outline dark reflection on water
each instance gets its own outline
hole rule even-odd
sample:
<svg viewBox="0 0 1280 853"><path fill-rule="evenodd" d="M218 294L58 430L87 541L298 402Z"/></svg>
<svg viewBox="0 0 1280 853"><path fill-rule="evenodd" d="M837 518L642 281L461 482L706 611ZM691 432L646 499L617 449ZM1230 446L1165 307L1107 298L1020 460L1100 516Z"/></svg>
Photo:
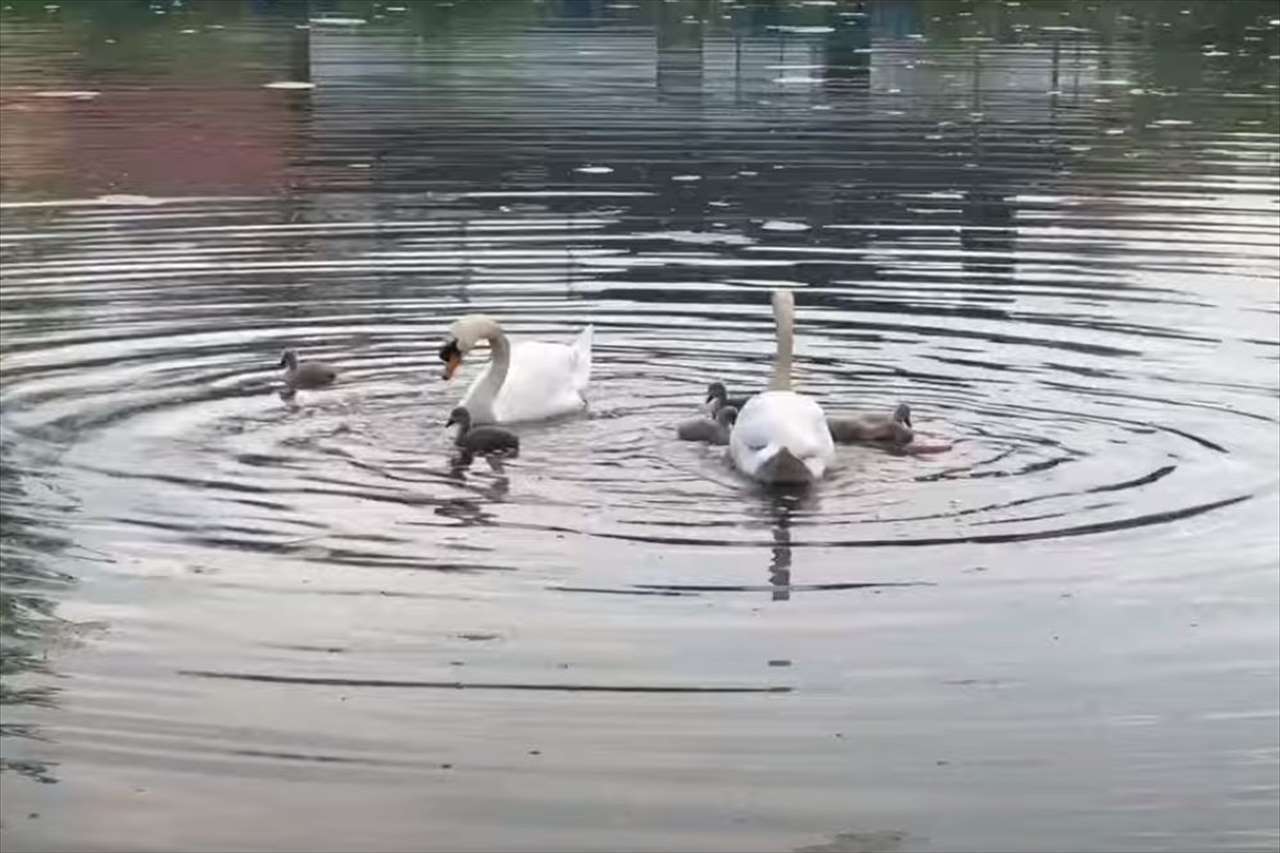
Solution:
<svg viewBox="0 0 1280 853"><path fill-rule="evenodd" d="M1280 213L1280 17L1273 2L404 2L9 2L0 11L0 833L6 849L404 849L889 849L1275 849L1280 837L1278 489ZM764 387L773 348L768 289L799 288L797 383L831 411L884 410L908 400L919 432L954 448L924 457L842 446L833 474L812 493L765 492L740 481L717 449L674 440L713 378L744 394ZM501 463L458 457L442 422L464 387L440 383L435 351L450 318L492 312L515 334L563 341L588 322L597 328L589 415L520 429L521 456ZM274 365L286 345L342 368L334 389L281 396Z"/></svg>

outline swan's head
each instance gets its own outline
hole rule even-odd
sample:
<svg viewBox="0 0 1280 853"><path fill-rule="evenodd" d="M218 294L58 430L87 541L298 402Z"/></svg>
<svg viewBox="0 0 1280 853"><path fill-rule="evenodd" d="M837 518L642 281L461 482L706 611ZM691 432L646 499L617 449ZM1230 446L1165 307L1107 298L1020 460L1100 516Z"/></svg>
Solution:
<svg viewBox="0 0 1280 853"><path fill-rule="evenodd" d="M438 356L445 366L442 372L442 379L449 380L460 366L465 355L481 341L489 338L498 331L498 325L493 319L484 315L473 314L464 316L455 321L451 326L444 342L439 349Z"/></svg>
<svg viewBox="0 0 1280 853"><path fill-rule="evenodd" d="M297 352L291 348L286 348L282 353L279 363L279 367L286 367L290 369L296 369L298 362Z"/></svg>
<svg viewBox="0 0 1280 853"><path fill-rule="evenodd" d="M457 426L459 434L464 434L469 430L471 423L471 417L469 411L464 407L460 406L454 408L450 413L445 425L446 427Z"/></svg>
<svg viewBox="0 0 1280 853"><path fill-rule="evenodd" d="M894 421L908 427L912 427L910 408L907 404L901 403L896 408L893 415Z"/></svg>
<svg viewBox="0 0 1280 853"><path fill-rule="evenodd" d="M737 408L730 406L724 406L717 411L716 420L723 428L730 428L735 422L737 418L738 412Z"/></svg>

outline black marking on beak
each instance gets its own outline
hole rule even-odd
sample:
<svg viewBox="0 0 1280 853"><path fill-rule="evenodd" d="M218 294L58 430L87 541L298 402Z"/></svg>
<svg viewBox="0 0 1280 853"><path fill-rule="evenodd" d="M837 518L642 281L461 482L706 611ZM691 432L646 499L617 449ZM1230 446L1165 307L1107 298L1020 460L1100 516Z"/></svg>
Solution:
<svg viewBox="0 0 1280 853"><path fill-rule="evenodd" d="M454 357L461 359L462 354L460 350L456 339L451 338L439 347L438 356L442 362L447 363Z"/></svg>

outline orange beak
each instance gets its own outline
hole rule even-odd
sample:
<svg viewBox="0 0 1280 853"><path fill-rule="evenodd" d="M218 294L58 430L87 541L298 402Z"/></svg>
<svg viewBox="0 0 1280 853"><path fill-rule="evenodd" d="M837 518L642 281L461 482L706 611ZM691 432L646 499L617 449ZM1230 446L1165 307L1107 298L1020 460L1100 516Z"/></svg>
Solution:
<svg viewBox="0 0 1280 853"><path fill-rule="evenodd" d="M442 372L442 379L446 381L450 380L463 361L460 353L454 352L449 355Z"/></svg>

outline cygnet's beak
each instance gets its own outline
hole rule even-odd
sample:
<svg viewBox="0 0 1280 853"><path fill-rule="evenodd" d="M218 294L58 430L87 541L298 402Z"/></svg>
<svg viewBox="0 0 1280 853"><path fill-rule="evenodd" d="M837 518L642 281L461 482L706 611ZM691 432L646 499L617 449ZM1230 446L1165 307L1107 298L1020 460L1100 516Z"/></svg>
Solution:
<svg viewBox="0 0 1280 853"><path fill-rule="evenodd" d="M455 418L451 414L445 424L446 428L454 425L456 422Z"/></svg>

